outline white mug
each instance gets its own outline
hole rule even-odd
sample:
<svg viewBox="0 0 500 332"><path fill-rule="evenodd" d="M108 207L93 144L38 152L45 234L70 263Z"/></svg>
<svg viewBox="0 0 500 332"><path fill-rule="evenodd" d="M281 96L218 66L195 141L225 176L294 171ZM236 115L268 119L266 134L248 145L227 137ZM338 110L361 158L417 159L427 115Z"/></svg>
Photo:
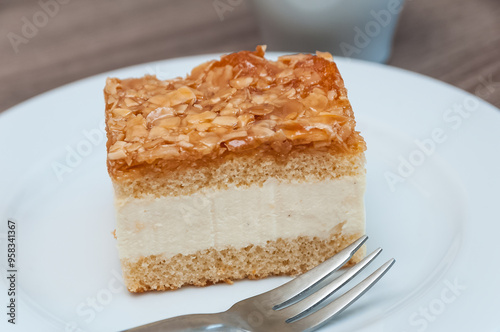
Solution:
<svg viewBox="0 0 500 332"><path fill-rule="evenodd" d="M258 18L262 32L263 42L267 44L268 50L279 51L313 52L317 50L330 52L336 55L361 59L378 62L386 62L390 55L393 35L404 0L252 0L253 6Z"/></svg>

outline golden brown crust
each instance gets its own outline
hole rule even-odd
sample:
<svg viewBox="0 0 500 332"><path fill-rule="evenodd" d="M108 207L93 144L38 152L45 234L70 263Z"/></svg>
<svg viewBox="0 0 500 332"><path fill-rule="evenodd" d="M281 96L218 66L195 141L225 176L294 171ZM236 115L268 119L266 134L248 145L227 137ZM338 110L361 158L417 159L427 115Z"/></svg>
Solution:
<svg viewBox="0 0 500 332"><path fill-rule="evenodd" d="M233 154L237 155L248 151L281 155L288 155L291 151L304 149L337 151L346 154L356 154L365 151L364 141L355 129L355 121L344 84L335 64L328 53L290 55L281 57L276 61L269 61L264 58L264 49L258 46L255 52L244 51L223 56L219 61L211 61L196 67L187 77L163 81L151 76L135 79L120 80L115 78L108 79L105 89L108 161L108 169L113 179L135 168L172 168L176 165L202 160L206 162Z"/></svg>
<svg viewBox="0 0 500 332"><path fill-rule="evenodd" d="M230 283L234 280L245 279L258 279L273 275L294 275L306 272L321 263L347 246L364 234L356 234L345 236L339 232L340 227L336 227L336 231L328 239L321 239L314 237L301 237L293 239L270 241L264 246L250 246L243 248L230 248L223 250L207 249L191 255L179 255L166 259L161 256L152 255L133 261L125 259L121 261L125 284L130 292L143 292L153 290L173 290L185 285L204 286L222 282ZM353 257L347 266L357 263L364 257L365 251L364 246Z"/></svg>

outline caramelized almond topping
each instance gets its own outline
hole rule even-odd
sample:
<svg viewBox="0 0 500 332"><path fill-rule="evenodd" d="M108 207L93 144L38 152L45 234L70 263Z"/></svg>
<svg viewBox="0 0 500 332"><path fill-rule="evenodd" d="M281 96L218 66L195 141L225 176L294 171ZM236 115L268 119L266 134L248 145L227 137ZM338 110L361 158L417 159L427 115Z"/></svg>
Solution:
<svg viewBox="0 0 500 332"><path fill-rule="evenodd" d="M132 167L144 163L150 164L158 160L197 160L205 157L216 158L227 153L267 147L277 153L286 154L294 147L307 145L314 149L335 146L340 150L346 151L364 148L363 140L354 129L355 122L344 84L330 53L300 54L282 56L276 61L270 61L264 58L265 47L259 45L255 52L245 51L222 56L220 60L207 62L196 67L187 77L162 81L153 76L123 80L108 77L105 88L107 129L108 133L108 165L112 168Z"/></svg>

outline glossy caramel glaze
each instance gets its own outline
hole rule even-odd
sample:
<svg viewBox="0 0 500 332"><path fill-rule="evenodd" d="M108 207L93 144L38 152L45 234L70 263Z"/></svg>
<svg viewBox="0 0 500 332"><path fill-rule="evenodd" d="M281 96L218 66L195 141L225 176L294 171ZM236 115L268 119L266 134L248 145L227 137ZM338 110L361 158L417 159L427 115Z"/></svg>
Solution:
<svg viewBox="0 0 500 332"><path fill-rule="evenodd" d="M355 120L341 76L329 53L301 54L282 56L276 61L270 61L264 58L264 47L258 46L254 52L246 51L225 55L218 61L210 61L194 68L188 77L168 80L159 80L153 76L122 80L115 78L108 78L105 89L108 160L108 169L111 175L116 178L132 169L144 167L169 168L206 161L211 162L240 154L263 153L276 154L285 158L290 151L302 149L354 154L365 151L365 143L355 128Z"/></svg>

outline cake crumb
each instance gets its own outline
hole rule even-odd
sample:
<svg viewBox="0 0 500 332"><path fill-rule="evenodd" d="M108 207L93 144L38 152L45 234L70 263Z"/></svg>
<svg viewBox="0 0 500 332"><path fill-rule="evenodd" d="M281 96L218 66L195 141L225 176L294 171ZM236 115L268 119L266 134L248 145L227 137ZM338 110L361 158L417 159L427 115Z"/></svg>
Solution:
<svg viewBox="0 0 500 332"><path fill-rule="evenodd" d="M116 233L116 229L114 229L111 233L116 240L117 238Z"/></svg>

